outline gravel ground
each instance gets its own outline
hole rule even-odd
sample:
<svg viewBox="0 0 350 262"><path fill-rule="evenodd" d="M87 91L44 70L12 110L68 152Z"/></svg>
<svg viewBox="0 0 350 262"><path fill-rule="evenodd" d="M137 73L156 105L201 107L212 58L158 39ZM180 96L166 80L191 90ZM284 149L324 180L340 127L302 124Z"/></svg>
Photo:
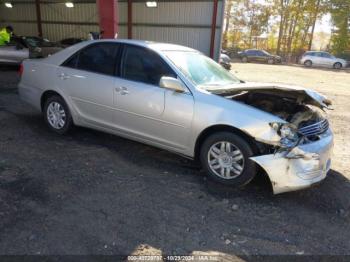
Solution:
<svg viewBox="0 0 350 262"><path fill-rule="evenodd" d="M11 69L1 68L0 77L0 254L125 254L222 254L233 260L234 256L285 254L299 255L318 254L350 254L350 196L349 148L350 133L347 129L350 118L350 76L349 72L284 66L276 66L233 63L233 70L243 80L293 83L313 88L324 93L333 100L335 110L330 113L331 120L336 136L336 141L333 168L324 182L310 189L273 196L267 179L261 174L243 190L234 190L208 182L198 167L190 161L167 152L114 136L82 128L67 136L58 136L48 131L40 115L20 101L16 90L17 74Z"/></svg>

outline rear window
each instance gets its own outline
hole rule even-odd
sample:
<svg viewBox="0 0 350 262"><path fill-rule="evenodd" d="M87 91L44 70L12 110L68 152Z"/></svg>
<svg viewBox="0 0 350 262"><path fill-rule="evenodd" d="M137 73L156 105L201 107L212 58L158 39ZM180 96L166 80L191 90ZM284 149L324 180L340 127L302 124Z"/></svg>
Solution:
<svg viewBox="0 0 350 262"><path fill-rule="evenodd" d="M91 72L109 75L115 75L119 59L118 55L119 51L119 44L113 43L100 43L91 45L83 49L71 57L61 65L63 66L77 69Z"/></svg>

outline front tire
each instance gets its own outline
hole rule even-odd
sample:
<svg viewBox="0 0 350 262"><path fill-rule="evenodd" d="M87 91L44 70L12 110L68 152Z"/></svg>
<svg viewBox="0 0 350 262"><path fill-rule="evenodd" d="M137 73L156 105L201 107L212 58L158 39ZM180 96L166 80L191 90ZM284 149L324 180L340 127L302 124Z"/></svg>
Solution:
<svg viewBox="0 0 350 262"><path fill-rule="evenodd" d="M219 132L208 137L204 142L201 148L200 154L200 158L203 169L205 170L209 178L217 182L227 185L238 187L243 186L250 182L254 177L257 171L255 163L249 158L253 155L253 151L250 145L243 139L237 135L229 132Z"/></svg>
<svg viewBox="0 0 350 262"><path fill-rule="evenodd" d="M337 69L341 69L342 68L342 64L338 62L336 62L333 66L333 68Z"/></svg>
<svg viewBox="0 0 350 262"><path fill-rule="evenodd" d="M73 122L71 114L67 105L63 99L59 96L51 96L45 101L44 108L44 119L50 130L54 131L56 133L60 134L64 134L68 133L71 129L73 125Z"/></svg>

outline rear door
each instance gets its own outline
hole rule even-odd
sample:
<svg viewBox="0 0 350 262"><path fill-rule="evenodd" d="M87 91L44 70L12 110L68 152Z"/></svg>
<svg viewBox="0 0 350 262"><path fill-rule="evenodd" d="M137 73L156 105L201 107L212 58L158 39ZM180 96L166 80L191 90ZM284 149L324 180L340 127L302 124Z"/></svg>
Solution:
<svg viewBox="0 0 350 262"><path fill-rule="evenodd" d="M247 50L246 53L248 60L249 61L256 61L256 57L255 50Z"/></svg>
<svg viewBox="0 0 350 262"><path fill-rule="evenodd" d="M58 85L62 91L70 98L74 108L82 119L91 125L111 128L114 124L113 119L113 92L116 78L115 75L119 61L120 47L118 43L107 42L91 44L74 55L63 64L57 71L57 77Z"/></svg>
<svg viewBox="0 0 350 262"><path fill-rule="evenodd" d="M313 65L322 66L324 66L324 62L325 63L321 52L316 52L314 53L313 54L312 61Z"/></svg>
<svg viewBox="0 0 350 262"><path fill-rule="evenodd" d="M326 52L322 52L321 54L322 58L322 62L324 66L328 67L332 67L334 63L334 59L333 56Z"/></svg>
<svg viewBox="0 0 350 262"><path fill-rule="evenodd" d="M267 55L263 52L259 50L256 50L255 52L256 56L255 54L256 60L258 62L266 62L267 60Z"/></svg>

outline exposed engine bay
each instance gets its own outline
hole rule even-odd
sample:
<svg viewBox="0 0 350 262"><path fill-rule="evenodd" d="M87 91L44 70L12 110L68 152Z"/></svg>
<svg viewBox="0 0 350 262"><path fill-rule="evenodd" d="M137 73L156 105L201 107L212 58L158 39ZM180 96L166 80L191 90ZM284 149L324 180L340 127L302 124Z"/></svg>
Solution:
<svg viewBox="0 0 350 262"><path fill-rule="evenodd" d="M280 94L277 92L266 92L258 90L252 91L243 91L228 97L232 99L254 107L266 112L273 114L290 123L298 130L300 135L304 138L304 142L318 140L320 134L324 132L328 129L328 122L326 119L325 112L317 106L304 103L297 98L292 96L289 97L284 94Z"/></svg>
<svg viewBox="0 0 350 262"><path fill-rule="evenodd" d="M322 110L314 106L300 104L292 98L284 98L277 95L265 94L253 92L245 92L242 94L237 95L231 98L233 99L255 107L259 109L273 114L294 125L298 128L304 127L320 121L324 119L322 115Z"/></svg>

